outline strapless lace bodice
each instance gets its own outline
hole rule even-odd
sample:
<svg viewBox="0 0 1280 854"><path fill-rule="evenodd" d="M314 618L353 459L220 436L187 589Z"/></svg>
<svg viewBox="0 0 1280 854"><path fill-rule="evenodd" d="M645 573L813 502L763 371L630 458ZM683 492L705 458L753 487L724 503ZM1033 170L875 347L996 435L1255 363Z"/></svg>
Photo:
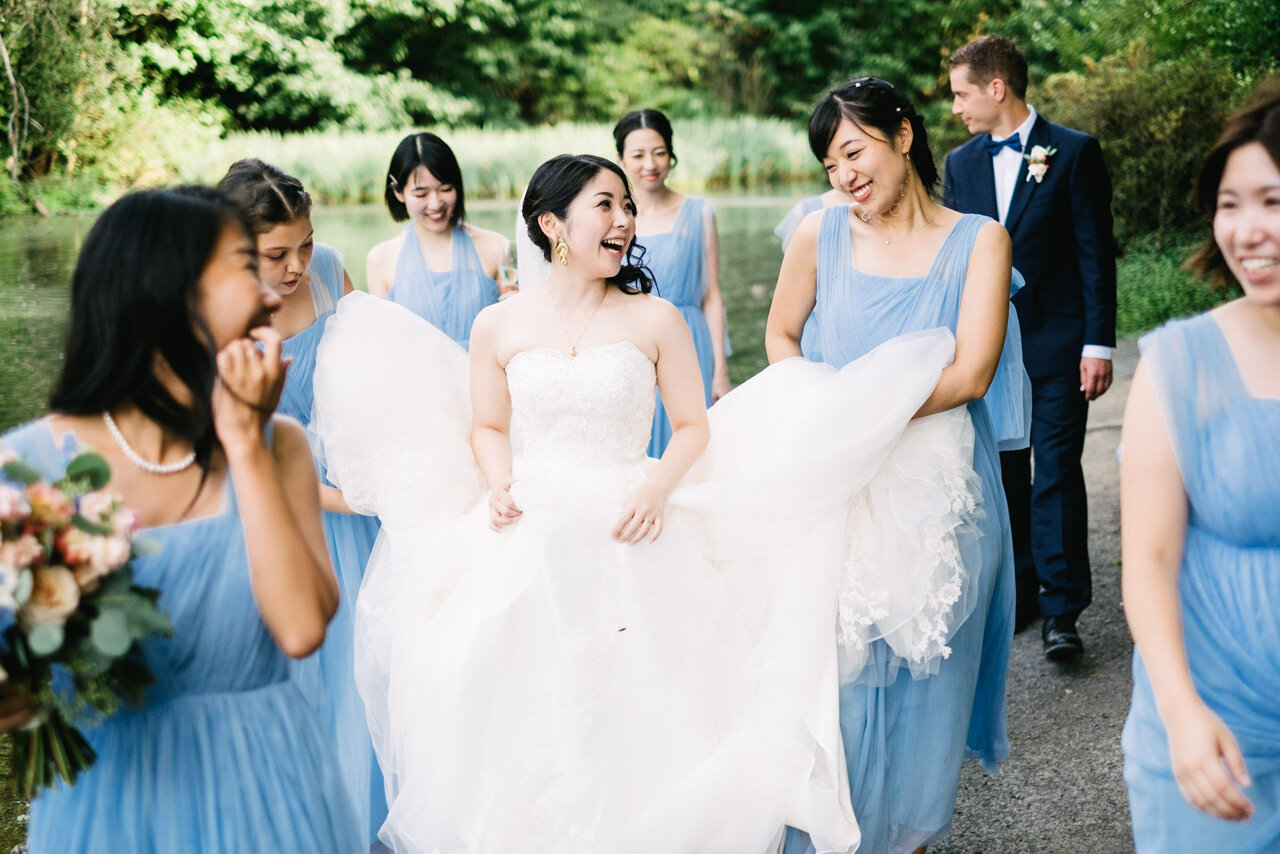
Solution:
<svg viewBox="0 0 1280 854"><path fill-rule="evenodd" d="M520 352L509 360L506 369L512 407L513 429L522 441L522 454L527 462L579 468L603 468L633 466L645 460L654 408L656 375L653 362L631 342L624 342L588 348L572 359L556 349L542 348Z"/></svg>

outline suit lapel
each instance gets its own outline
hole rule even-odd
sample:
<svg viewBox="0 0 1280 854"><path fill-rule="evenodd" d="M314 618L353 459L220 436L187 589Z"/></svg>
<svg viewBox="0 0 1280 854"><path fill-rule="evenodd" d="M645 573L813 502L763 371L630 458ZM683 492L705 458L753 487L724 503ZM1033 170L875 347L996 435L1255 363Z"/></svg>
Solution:
<svg viewBox="0 0 1280 854"><path fill-rule="evenodd" d="M1024 157L1018 173L1010 206L1005 222L1006 230L1013 235L1020 218L1033 194L1039 186L1039 182L1027 180L1029 162ZM1038 145L1049 146L1049 128L1047 120L1038 114L1030 132L1024 150L1024 155L1029 154L1033 146ZM1050 170L1054 166L1052 158L1048 161Z"/></svg>
<svg viewBox="0 0 1280 854"><path fill-rule="evenodd" d="M998 213L994 182L993 158L988 154L983 145L980 143L974 147L975 152L971 157L973 165L972 173L975 178L977 188L974 208L968 212L985 215L993 219L998 219ZM991 137L985 133L981 138L983 142Z"/></svg>

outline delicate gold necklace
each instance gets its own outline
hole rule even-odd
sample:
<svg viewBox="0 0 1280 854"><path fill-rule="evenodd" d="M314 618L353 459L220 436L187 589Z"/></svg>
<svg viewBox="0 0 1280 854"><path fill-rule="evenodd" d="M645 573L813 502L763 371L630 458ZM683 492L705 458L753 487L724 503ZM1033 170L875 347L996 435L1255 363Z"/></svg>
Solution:
<svg viewBox="0 0 1280 854"><path fill-rule="evenodd" d="M608 291L607 283L603 288L600 300L587 319L576 338L570 337L563 315L559 308L553 288L549 288L552 303L558 317L565 338L569 343L569 355L572 359L578 354L577 345L585 333L604 301Z"/></svg>

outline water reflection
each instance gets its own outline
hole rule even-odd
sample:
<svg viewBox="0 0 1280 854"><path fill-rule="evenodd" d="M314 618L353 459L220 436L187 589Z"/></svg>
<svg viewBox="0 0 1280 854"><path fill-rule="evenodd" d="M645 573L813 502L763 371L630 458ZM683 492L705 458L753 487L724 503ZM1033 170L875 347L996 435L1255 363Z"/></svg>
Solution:
<svg viewBox="0 0 1280 854"><path fill-rule="evenodd" d="M0 220L0 430L36 416L47 408L48 393L59 369L70 279L78 252L94 219L92 215L41 219ZM738 197L716 200L721 250L721 275L734 353L729 363L731 379L737 384L764 367L763 325L781 257L780 247L770 232L795 199ZM317 239L336 247L342 254L355 287L365 287L365 254L372 245L394 236L403 226L392 221L382 206L318 207L312 215ZM514 202L474 202L468 205L469 218L477 225L514 237L516 208Z"/></svg>

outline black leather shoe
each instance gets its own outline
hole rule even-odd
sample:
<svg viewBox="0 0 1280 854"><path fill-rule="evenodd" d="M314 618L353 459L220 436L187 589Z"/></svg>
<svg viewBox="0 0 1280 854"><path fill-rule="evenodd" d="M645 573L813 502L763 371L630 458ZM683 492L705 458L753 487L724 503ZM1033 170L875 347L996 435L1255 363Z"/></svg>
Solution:
<svg viewBox="0 0 1280 854"><path fill-rule="evenodd" d="M1042 637L1045 655L1052 661L1064 661L1080 657L1083 653L1083 644L1076 630L1076 618L1072 616L1048 616L1044 618L1042 629Z"/></svg>

